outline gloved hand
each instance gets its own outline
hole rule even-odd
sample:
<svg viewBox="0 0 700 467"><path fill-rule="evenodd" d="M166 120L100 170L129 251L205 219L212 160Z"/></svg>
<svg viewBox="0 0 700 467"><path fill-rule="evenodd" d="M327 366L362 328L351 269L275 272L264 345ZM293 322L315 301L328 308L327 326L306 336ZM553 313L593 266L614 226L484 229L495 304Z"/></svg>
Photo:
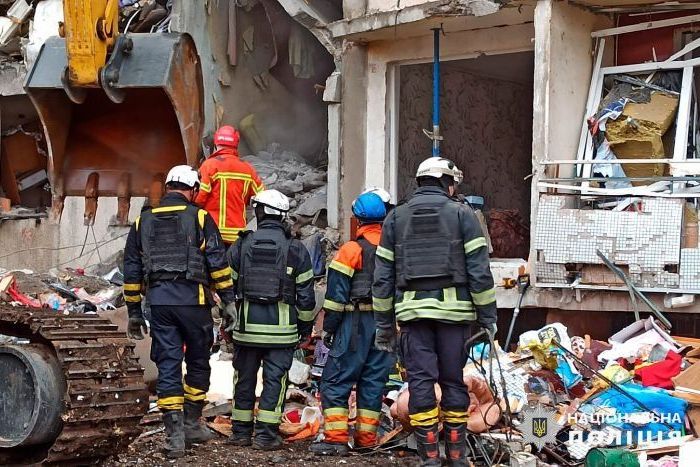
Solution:
<svg viewBox="0 0 700 467"><path fill-rule="evenodd" d="M238 308L235 302L229 302L223 309L223 313L222 318L226 323L225 331L230 333L234 330L238 323L238 318L239 314L238 312Z"/></svg>
<svg viewBox="0 0 700 467"><path fill-rule="evenodd" d="M495 338L495 336L497 332L497 325L494 321L493 323L485 324L480 323L480 325L483 329L487 331L491 337L491 338Z"/></svg>
<svg viewBox="0 0 700 467"><path fill-rule="evenodd" d="M328 349L332 348L334 336L334 333L331 333L324 330L321 335L322 340L324 344Z"/></svg>
<svg viewBox="0 0 700 467"><path fill-rule="evenodd" d="M136 340L143 340L148 333L148 328L147 324L142 315L135 315L130 317L128 321L127 334L129 338Z"/></svg>
<svg viewBox="0 0 700 467"><path fill-rule="evenodd" d="M377 328L375 336L375 346L378 350L385 351L393 354L396 350L396 329L393 327L390 328Z"/></svg>

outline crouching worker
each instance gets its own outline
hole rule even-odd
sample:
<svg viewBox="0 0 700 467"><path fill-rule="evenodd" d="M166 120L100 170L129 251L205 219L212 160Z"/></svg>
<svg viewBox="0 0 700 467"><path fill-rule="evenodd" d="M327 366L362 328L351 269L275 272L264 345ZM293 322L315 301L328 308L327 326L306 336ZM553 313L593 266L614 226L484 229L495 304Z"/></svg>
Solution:
<svg viewBox="0 0 700 467"><path fill-rule="evenodd" d="M315 308L314 279L310 255L302 243L292 238L284 219L289 208L289 198L275 190L267 190L259 193L252 199L258 226L255 232L245 231L227 252L238 299L242 299L238 311L227 315L228 326L234 345L233 365L235 370L232 418L232 434L228 443L239 446L251 446L259 450L274 450L281 447L282 441L278 433L285 397L288 373L296 346L311 335ZM263 388L256 415L254 411L256 398L255 391L257 375L262 362Z"/></svg>
<svg viewBox="0 0 700 467"><path fill-rule="evenodd" d="M325 312L323 324L324 340L330 346L330 353L323 372L320 387L325 424L323 441L312 444L311 451L318 455L344 455L348 453L348 400L352 389L356 386L357 414L354 436L354 447L368 447L376 444L384 390L394 359L392 355L376 348L374 342L376 329L372 305L372 287L376 251L381 235L381 224L386 214L386 205L377 193L368 192L360 195L353 203L352 210L360 225L357 234L358 240L345 243L329 266L326 297L323 305Z"/></svg>
<svg viewBox="0 0 700 467"><path fill-rule="evenodd" d="M216 225L211 217L192 203L199 186L198 174L190 166L182 165L171 168L166 179L166 193L158 207L144 211L131 227L124 252L124 293L129 315L128 333L131 338L144 339L143 333L148 331L141 307L141 291L144 286L151 308L152 359L158 367L157 393L158 405L162 412L167 436L165 451L169 458L183 457L186 444L206 442L214 436L200 421L210 379L209 357L213 339L213 321L211 316L209 287L213 284L224 303L233 310L235 296L224 245ZM182 365L183 357L187 367L187 372L183 386Z"/></svg>

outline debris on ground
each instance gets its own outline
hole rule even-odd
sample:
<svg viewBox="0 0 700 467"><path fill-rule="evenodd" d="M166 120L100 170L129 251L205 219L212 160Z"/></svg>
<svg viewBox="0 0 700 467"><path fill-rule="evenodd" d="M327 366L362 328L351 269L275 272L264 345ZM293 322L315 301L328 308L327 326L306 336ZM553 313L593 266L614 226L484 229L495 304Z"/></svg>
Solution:
<svg viewBox="0 0 700 467"><path fill-rule="evenodd" d="M99 276L89 276L82 270L66 269L62 270L54 270L46 274L35 274L30 271L10 271L0 275L0 282L4 286L0 300L11 304L42 308L43 307L62 312L77 312L94 313L100 310L114 310L124 305L121 287L113 284Z"/></svg>

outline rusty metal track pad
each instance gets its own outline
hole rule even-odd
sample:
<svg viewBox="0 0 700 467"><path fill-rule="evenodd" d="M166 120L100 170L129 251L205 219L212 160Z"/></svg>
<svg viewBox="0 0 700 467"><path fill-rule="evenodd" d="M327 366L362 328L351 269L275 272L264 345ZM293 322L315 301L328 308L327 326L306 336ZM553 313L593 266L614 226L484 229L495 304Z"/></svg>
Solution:
<svg viewBox="0 0 700 467"><path fill-rule="evenodd" d="M116 454L125 449L141 432L139 422L148 409L149 395L143 380L143 369L134 353L134 344L109 320L96 315L78 314L65 315L58 312L0 305L0 334L28 338L33 342L46 344L54 351L62 367L67 389L64 396L63 429L51 446L34 446L22 448L0 449L0 463L33 462L60 463L90 463Z"/></svg>

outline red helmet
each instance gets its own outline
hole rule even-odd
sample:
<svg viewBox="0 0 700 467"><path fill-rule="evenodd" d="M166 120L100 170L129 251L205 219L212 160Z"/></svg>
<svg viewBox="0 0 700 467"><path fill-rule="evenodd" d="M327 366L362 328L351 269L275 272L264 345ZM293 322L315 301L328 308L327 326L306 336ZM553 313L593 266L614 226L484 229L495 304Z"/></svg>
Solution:
<svg viewBox="0 0 700 467"><path fill-rule="evenodd" d="M214 144L219 147L230 147L235 149L238 147L240 139L240 134L234 127L227 125L221 127L215 132L214 137Z"/></svg>

